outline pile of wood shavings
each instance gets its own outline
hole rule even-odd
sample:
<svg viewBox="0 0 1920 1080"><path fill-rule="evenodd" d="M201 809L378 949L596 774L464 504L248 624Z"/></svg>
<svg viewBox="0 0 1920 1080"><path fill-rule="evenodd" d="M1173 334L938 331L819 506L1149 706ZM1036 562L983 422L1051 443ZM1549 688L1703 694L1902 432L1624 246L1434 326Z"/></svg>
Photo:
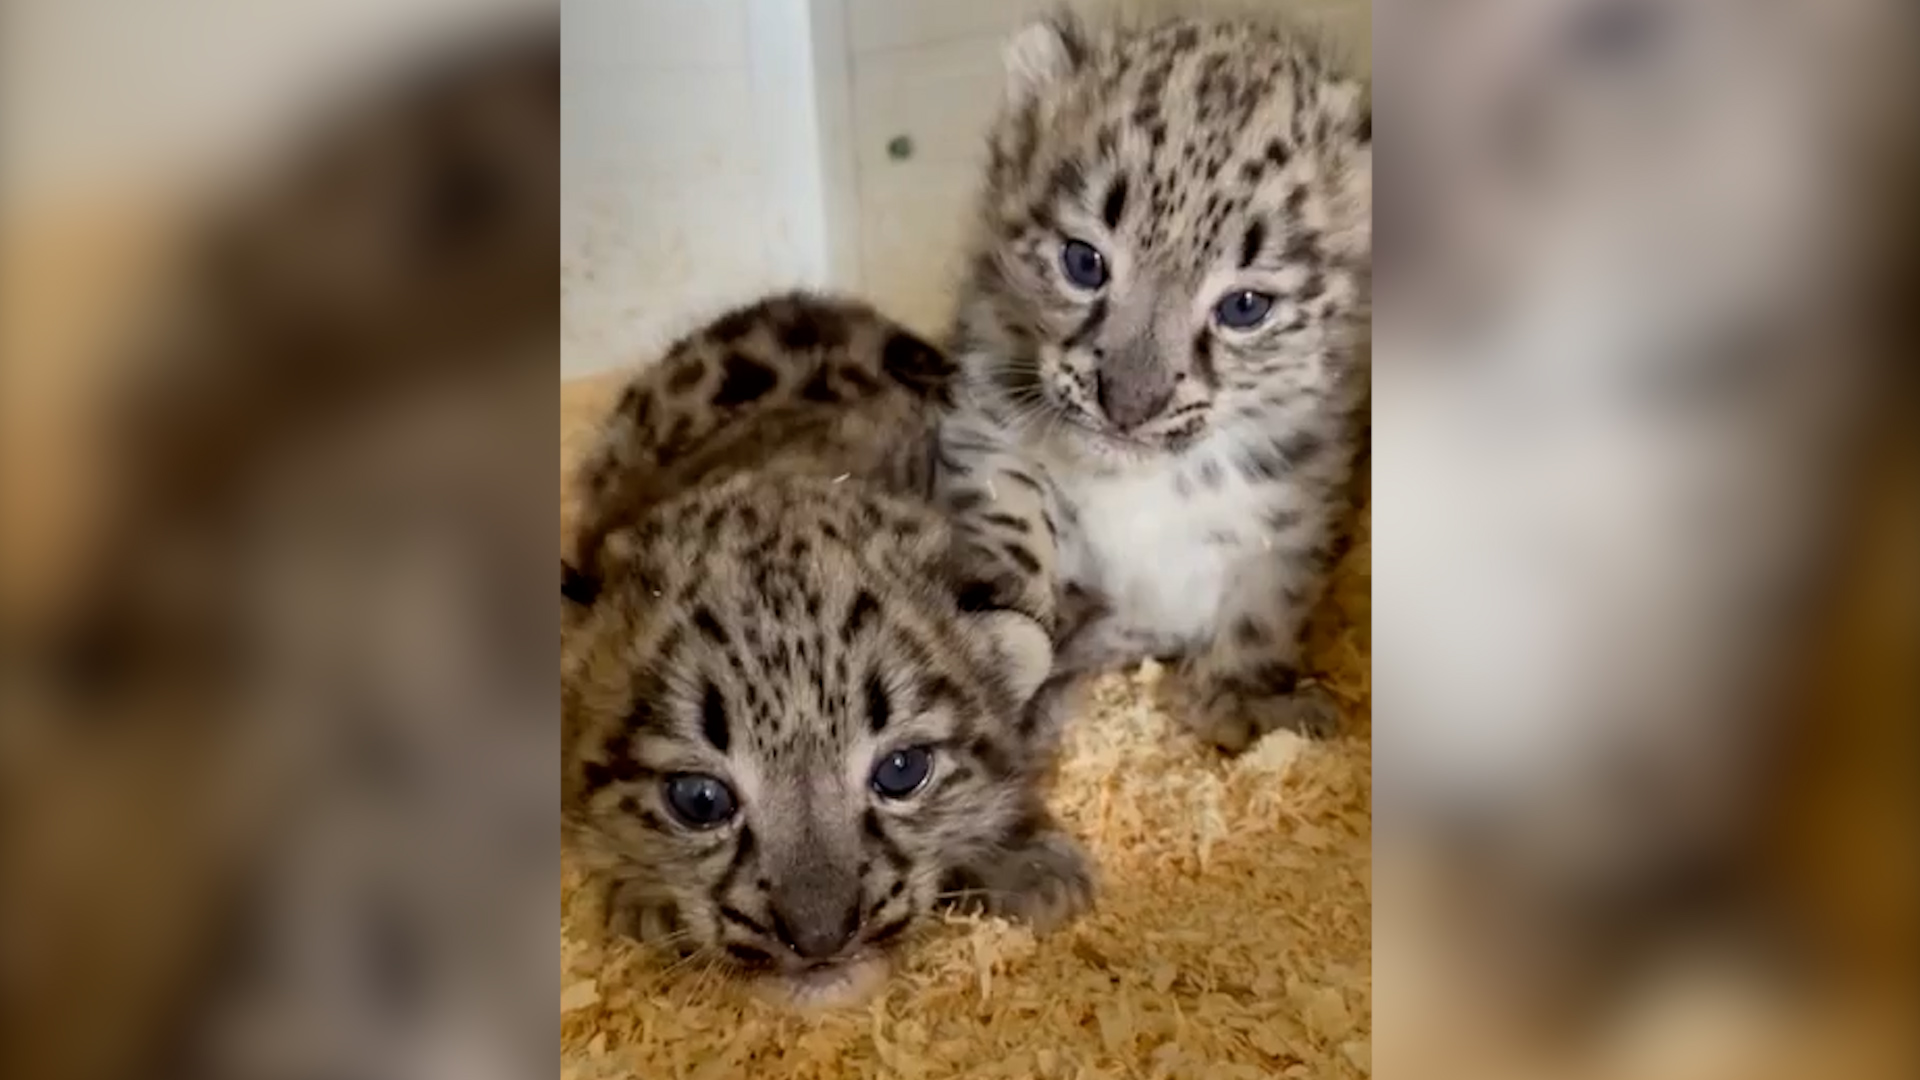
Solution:
<svg viewBox="0 0 1920 1080"><path fill-rule="evenodd" d="M1340 571L1328 611L1314 632L1315 669L1349 708L1345 737L1322 744L1277 732L1232 762L1197 743L1157 702L1155 665L1095 683L1070 734L1052 805L1100 865L1101 891L1094 912L1043 940L1003 921L953 919L908 950L885 988L863 1007L802 1015L761 1000L709 970L665 965L597 931L597 911L570 870L564 879L562 911L562 1080L754 1077L1350 1077L1370 1075L1370 761L1366 523ZM564 394L563 458L579 446L579 429L609 399L617 383L597 381Z"/></svg>

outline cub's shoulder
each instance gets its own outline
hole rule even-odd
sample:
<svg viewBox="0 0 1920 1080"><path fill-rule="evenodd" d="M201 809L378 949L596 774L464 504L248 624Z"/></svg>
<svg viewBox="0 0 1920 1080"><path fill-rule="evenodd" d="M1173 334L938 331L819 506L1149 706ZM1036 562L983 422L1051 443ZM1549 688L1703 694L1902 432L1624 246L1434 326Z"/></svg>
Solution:
<svg viewBox="0 0 1920 1080"><path fill-rule="evenodd" d="M607 530L636 518L661 502L743 471L858 477L891 488L916 486L933 424L950 403L955 369L939 349L862 301L793 291L726 312L673 345L662 358L636 373L601 426L595 446L578 472L583 556Z"/></svg>

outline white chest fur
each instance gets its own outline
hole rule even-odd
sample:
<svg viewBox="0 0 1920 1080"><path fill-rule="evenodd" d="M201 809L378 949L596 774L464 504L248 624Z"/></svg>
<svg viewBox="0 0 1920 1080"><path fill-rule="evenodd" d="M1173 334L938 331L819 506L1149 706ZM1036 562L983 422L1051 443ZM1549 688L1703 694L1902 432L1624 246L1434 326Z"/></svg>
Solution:
<svg viewBox="0 0 1920 1080"><path fill-rule="evenodd" d="M1247 582L1249 563L1272 544L1263 517L1295 497L1283 484L1250 484L1228 458L1226 445L1203 444L1179 459L1136 464L1119 472L1105 473L1061 463L1049 471L1061 526L1060 568L1064 580L1101 594L1122 626L1173 644L1194 644L1212 637L1229 592Z"/></svg>

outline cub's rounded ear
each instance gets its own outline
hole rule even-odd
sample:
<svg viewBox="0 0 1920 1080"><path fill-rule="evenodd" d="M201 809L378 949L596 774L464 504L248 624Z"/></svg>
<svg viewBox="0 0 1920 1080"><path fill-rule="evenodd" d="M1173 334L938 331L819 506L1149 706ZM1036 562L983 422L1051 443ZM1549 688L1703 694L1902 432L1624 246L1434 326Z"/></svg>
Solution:
<svg viewBox="0 0 1920 1080"><path fill-rule="evenodd" d="M592 606L601 591L601 583L599 579L572 566L563 559L561 563L561 595L566 604L573 608L584 608Z"/></svg>
<svg viewBox="0 0 1920 1080"><path fill-rule="evenodd" d="M1091 47L1085 27L1071 10L1063 7L1046 17L1027 25L1009 40L1003 51L1007 103L1022 107L1031 102L1046 90L1069 76L1085 62Z"/></svg>
<svg viewBox="0 0 1920 1080"><path fill-rule="evenodd" d="M969 615L970 631L977 653L1001 675L1009 691L1023 704L1031 699L1051 673L1054 657L1051 639L1040 623L1031 617L1014 611L1001 609L984 611Z"/></svg>
<svg viewBox="0 0 1920 1080"><path fill-rule="evenodd" d="M1368 262L1372 257L1374 209L1371 89L1363 85L1329 91L1323 104L1337 123L1347 128L1352 140L1351 149L1333 177L1329 225L1321 241L1336 258L1354 262Z"/></svg>

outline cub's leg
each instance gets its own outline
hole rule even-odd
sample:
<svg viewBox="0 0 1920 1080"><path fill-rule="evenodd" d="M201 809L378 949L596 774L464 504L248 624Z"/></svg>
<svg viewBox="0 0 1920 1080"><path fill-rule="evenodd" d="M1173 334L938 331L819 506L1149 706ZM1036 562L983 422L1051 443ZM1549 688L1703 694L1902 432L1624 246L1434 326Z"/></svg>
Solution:
<svg viewBox="0 0 1920 1080"><path fill-rule="evenodd" d="M1231 753L1239 753L1268 732L1284 729L1317 738L1330 736L1338 729L1339 706L1326 690L1301 678L1302 640L1308 616L1323 592L1333 556L1324 529L1308 541L1298 532L1251 547L1236 571L1209 644L1181 661L1175 692L1184 697L1175 710L1200 737Z"/></svg>
<svg viewBox="0 0 1920 1080"><path fill-rule="evenodd" d="M954 524L953 558L963 607L970 610L1011 609L1033 618L1053 636L1058 634L1057 525L1043 479L1012 450L961 423L952 423L941 431L934 499Z"/></svg>
<svg viewBox="0 0 1920 1080"><path fill-rule="evenodd" d="M988 856L950 873L943 887L943 902L961 910L981 911L1030 924L1041 934L1061 927L1093 906L1097 879L1091 862L1079 844L1043 810L1036 809L1022 828Z"/></svg>

